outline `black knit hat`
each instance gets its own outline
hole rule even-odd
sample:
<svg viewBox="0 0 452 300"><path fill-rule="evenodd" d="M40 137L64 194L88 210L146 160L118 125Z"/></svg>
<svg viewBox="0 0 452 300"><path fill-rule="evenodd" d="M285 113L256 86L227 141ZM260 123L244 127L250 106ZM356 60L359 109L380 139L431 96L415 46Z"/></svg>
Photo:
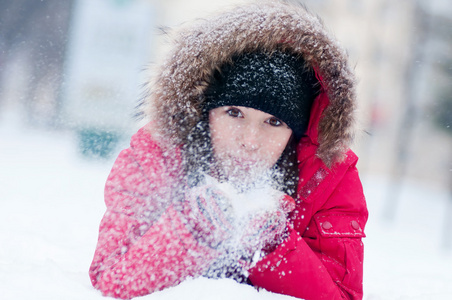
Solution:
<svg viewBox="0 0 452 300"><path fill-rule="evenodd" d="M272 115L286 123L292 130L297 139L304 135L308 126L311 106L319 91L320 86L313 70L307 67L303 58L279 51L276 51L270 54L262 52L247 53L233 58L232 63L224 64L213 76L205 94L206 100L203 108L205 112L218 107L231 105L236 106L243 106L257 109Z"/></svg>

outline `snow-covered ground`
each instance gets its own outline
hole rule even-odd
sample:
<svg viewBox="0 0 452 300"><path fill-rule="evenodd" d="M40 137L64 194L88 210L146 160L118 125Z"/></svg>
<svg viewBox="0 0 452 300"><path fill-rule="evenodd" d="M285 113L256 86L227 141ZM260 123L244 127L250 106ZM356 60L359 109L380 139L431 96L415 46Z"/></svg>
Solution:
<svg viewBox="0 0 452 300"><path fill-rule="evenodd" d="M103 201L103 186L113 161L86 161L77 154L73 133L67 132L48 132L26 127L12 115L2 113L0 117L0 299L14 300L19 299L103 299L100 293L92 288L88 276L88 270L96 243L98 226L105 209ZM387 179L379 177L362 175L371 216L367 228L365 267L365 299L452 299L452 250L442 247L448 195L447 191L417 182L409 182L404 185L394 221L388 221L383 218L383 210L386 204ZM212 280L202 278L186 281L177 287L143 297L150 300L175 299L292 299L291 297L256 291L251 287L237 284L231 280Z"/></svg>

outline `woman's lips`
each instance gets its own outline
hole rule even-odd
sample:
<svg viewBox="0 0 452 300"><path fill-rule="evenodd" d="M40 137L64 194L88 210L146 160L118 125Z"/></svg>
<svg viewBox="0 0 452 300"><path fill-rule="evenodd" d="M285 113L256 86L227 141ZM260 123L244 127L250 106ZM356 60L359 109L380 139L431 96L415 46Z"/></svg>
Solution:
<svg viewBox="0 0 452 300"><path fill-rule="evenodd" d="M264 171L266 165L263 161L259 159L255 159L254 157L247 157L231 155L226 155L219 159L220 164L222 167L224 172L230 176L237 177L241 177L244 175L246 176L259 173Z"/></svg>
<svg viewBox="0 0 452 300"><path fill-rule="evenodd" d="M236 173L238 171L239 171L247 173L257 171L261 171L263 168L263 164L261 161L257 160L251 160L247 158L239 158L235 157L230 160L231 163L230 168L234 169Z"/></svg>
<svg viewBox="0 0 452 300"><path fill-rule="evenodd" d="M245 166L249 167L256 166L260 165L260 162L258 160L254 160L247 158L234 157L230 160L234 163L233 164Z"/></svg>

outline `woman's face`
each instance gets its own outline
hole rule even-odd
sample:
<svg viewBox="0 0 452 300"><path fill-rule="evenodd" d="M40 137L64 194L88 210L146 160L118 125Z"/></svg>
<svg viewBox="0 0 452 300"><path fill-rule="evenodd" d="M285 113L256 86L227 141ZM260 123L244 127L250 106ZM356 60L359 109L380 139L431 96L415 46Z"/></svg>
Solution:
<svg viewBox="0 0 452 300"><path fill-rule="evenodd" d="M273 166L278 160L285 148L292 134L292 130L283 122L272 115L255 109L241 106L223 106L211 110L209 113L209 121L213 151L217 169L221 175L228 179L242 179L240 178L248 179L254 175L258 176Z"/></svg>

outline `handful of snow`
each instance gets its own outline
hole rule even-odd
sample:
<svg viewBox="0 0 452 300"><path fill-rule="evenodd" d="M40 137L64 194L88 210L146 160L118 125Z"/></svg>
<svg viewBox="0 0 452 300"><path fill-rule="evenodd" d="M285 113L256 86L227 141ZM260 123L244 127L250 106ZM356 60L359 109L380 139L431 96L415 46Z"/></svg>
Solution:
<svg viewBox="0 0 452 300"><path fill-rule="evenodd" d="M235 215L238 219L264 211L275 211L280 209L280 200L284 197L284 193L273 188L267 183L265 181L261 184L256 185L243 191L237 189L234 185L229 182L221 182L210 176L206 176L206 184L213 186L223 193L227 197Z"/></svg>

